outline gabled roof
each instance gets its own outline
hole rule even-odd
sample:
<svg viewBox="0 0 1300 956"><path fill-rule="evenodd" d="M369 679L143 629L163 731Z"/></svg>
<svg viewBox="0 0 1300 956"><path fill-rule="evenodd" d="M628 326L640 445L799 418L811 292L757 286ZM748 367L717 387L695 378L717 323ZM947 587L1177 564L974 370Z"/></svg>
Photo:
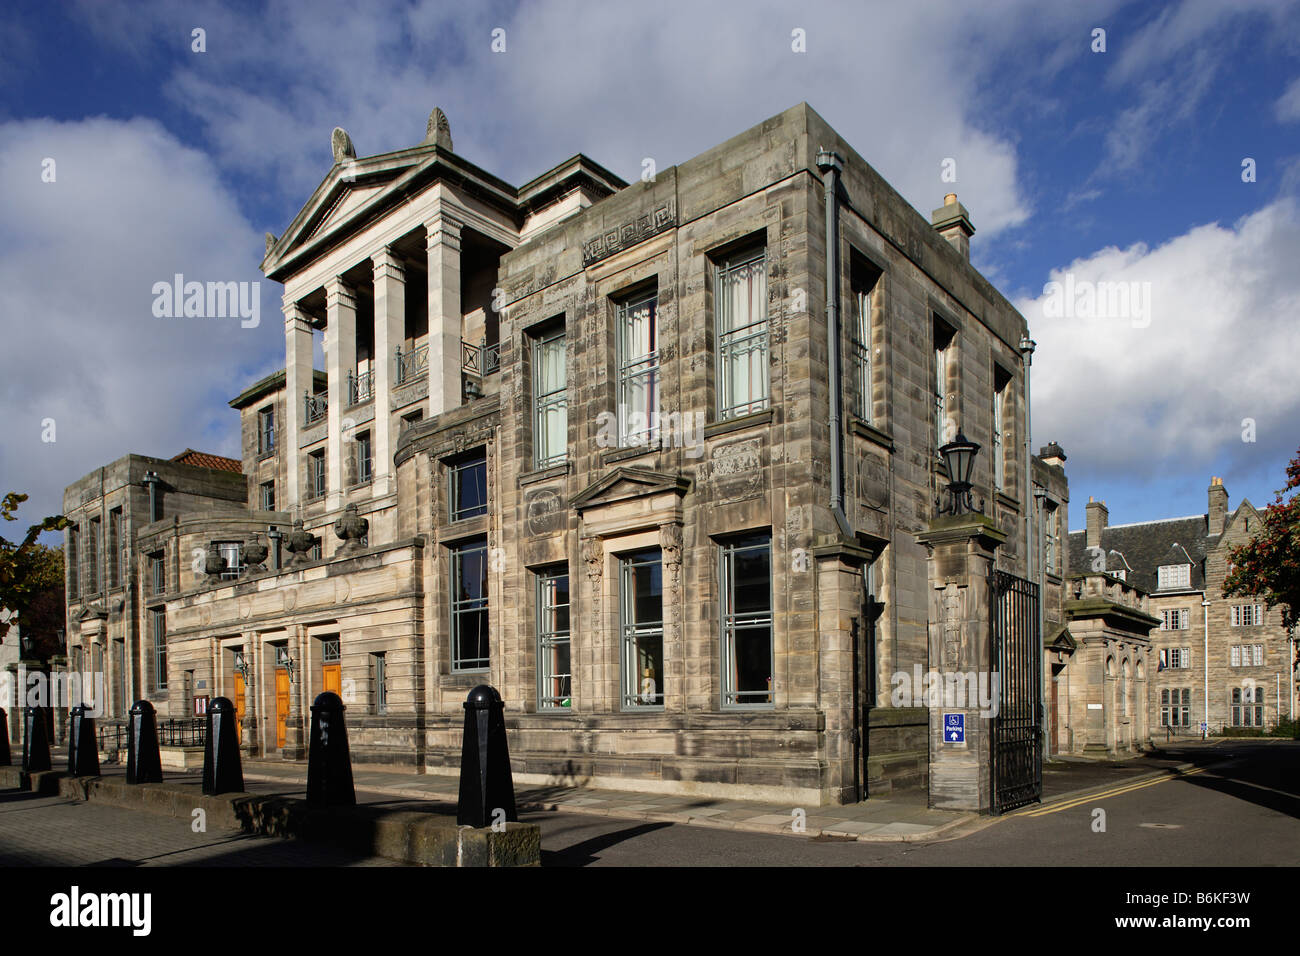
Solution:
<svg viewBox="0 0 1300 956"><path fill-rule="evenodd" d="M1106 570L1128 569L1126 581L1152 594L1158 593L1158 568L1164 565L1191 563L1190 589L1199 590L1204 588L1204 561L1209 552L1216 547L1221 536L1208 534L1208 514L1140 523L1108 526L1101 531L1101 546L1107 553ZM1069 568L1084 571L1092 568L1093 558L1086 546L1086 530L1079 530L1068 534ZM1235 510L1229 517L1229 525L1236 516Z"/></svg>
<svg viewBox="0 0 1300 956"><path fill-rule="evenodd" d="M173 462L192 466L237 473L242 473L242 463L240 459L234 459L201 452L189 448L169 460Z"/></svg>

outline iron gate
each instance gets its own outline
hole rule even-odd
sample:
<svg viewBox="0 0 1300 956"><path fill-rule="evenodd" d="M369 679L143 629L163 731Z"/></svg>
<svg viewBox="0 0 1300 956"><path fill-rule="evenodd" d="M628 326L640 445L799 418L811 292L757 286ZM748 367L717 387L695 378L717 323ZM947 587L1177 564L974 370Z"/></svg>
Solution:
<svg viewBox="0 0 1300 956"><path fill-rule="evenodd" d="M1042 648L1038 625L1038 587L1028 580L996 570L990 580L991 668L999 680L998 710L992 721L991 779L993 813L1000 813L1041 800L1042 788Z"/></svg>

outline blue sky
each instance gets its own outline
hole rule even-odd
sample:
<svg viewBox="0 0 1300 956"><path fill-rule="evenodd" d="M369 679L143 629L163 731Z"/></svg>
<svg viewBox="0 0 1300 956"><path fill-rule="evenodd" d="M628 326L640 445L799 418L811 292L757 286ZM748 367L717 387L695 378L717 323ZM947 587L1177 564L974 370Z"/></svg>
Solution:
<svg viewBox="0 0 1300 956"><path fill-rule="evenodd" d="M238 456L237 415L225 402L284 359L278 286L259 276L264 231L280 234L330 168L329 131L343 125L363 156L419 143L434 105L448 113L457 153L513 182L523 182L580 150L631 181L647 156L663 169L805 99L925 215L955 190L975 221L972 260L1026 316L1039 346L1034 365L1034 441L1066 447L1075 528L1089 494L1105 500L1116 523L1204 512L1210 475L1222 475L1233 502L1268 503L1300 441L1300 391L1293 368L1300 343L1300 2L1042 4L1015 2L617 4L558 2L531 3L18 4L0 58L0 383L0 485L31 493L24 519L59 511L63 486L128 451L168 457L188 446ZM261 321L157 319L150 311L152 284L178 272L201 279L261 281ZM1149 308L1053 311L1046 283L1068 280L1074 289L1124 281ZM956 183L940 178L944 159L955 160ZM1255 182L1242 182L1244 159L1254 159ZM55 181L42 182L45 160L55 160ZM504 30L505 51L492 51L494 30ZM1242 441L1244 419L1254 420L1254 441Z"/></svg>

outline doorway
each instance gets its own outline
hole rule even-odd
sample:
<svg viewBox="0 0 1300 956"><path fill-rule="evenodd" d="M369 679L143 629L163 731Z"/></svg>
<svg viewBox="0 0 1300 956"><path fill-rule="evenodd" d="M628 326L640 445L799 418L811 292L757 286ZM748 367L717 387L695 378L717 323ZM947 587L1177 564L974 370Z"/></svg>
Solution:
<svg viewBox="0 0 1300 956"><path fill-rule="evenodd" d="M281 749L285 746L286 732L286 726L290 701L290 684L288 669L280 667L275 670L276 727L276 749Z"/></svg>

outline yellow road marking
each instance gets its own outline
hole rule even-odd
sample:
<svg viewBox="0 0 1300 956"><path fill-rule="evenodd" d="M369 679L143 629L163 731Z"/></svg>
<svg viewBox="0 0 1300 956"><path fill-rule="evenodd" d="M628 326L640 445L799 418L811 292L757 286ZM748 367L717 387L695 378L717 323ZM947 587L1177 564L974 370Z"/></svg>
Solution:
<svg viewBox="0 0 1300 956"><path fill-rule="evenodd" d="M1156 785L1170 780L1182 778L1204 772L1206 768L1198 768L1192 770L1151 780L1130 784L1117 786L1108 790L1068 800L1062 803L1017 812L1012 816L1021 816L1038 817L1073 808L1092 802L1124 794Z"/></svg>

